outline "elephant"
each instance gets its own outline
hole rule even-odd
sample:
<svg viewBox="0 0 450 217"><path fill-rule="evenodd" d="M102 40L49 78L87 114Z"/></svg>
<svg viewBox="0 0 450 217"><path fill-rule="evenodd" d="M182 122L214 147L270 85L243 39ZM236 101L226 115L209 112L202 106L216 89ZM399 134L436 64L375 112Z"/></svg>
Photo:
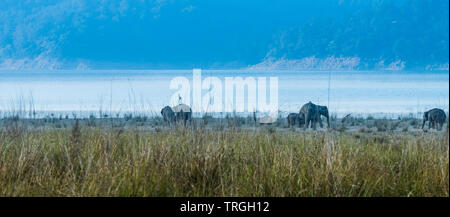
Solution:
<svg viewBox="0 0 450 217"><path fill-rule="evenodd" d="M308 128L310 126L314 129L316 129L316 123L317 123L319 118L320 118L318 106L314 104L310 101L302 106L300 110L299 115L304 118L305 122L304 129ZM310 124L311 122L311 126Z"/></svg>
<svg viewBox="0 0 450 217"><path fill-rule="evenodd" d="M161 114L163 117L164 121L168 122L169 124L169 125L175 122L176 118L175 114L171 107L167 106L166 106L161 110Z"/></svg>
<svg viewBox="0 0 450 217"><path fill-rule="evenodd" d="M323 106L317 105L318 110L319 114L318 116L320 127L323 127L322 121L320 117L321 116L322 116L326 117L327 121L327 125L328 129L330 127L329 118L329 114L327 106Z"/></svg>
<svg viewBox="0 0 450 217"><path fill-rule="evenodd" d="M429 121L429 129L438 127L438 130L441 130L443 125L446 120L446 116L445 112L442 109L436 108L430 110L425 112L423 116L423 120L422 129L423 129L426 122L427 121ZM439 126L435 126L438 124L439 124Z"/></svg>
<svg viewBox="0 0 450 217"><path fill-rule="evenodd" d="M328 129L330 127L329 118L329 114L327 106L315 105L311 101L302 106L300 110L299 115L305 122L305 124L304 129L308 128L310 122L312 127L315 129L316 127L316 123L319 122L320 127L323 127L321 116L323 116L327 118L327 125Z"/></svg>
<svg viewBox="0 0 450 217"><path fill-rule="evenodd" d="M192 121L192 109L188 106L184 104L181 104L174 107L173 108L174 111L176 115L176 120L179 121L183 121L183 122L185 126L187 121Z"/></svg>
<svg viewBox="0 0 450 217"><path fill-rule="evenodd" d="M304 118L299 114L297 113L290 113L287 117L288 125L290 126L294 126L297 122L300 128L305 122Z"/></svg>

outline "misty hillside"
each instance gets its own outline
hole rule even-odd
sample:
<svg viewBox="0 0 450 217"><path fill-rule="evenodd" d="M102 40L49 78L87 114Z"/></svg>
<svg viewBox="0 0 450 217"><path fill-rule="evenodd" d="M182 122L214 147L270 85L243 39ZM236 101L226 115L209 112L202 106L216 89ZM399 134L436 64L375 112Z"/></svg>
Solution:
<svg viewBox="0 0 450 217"><path fill-rule="evenodd" d="M449 2L445 0L374 0L370 1L344 0L330 0L317 2L284 0L275 2L267 0L253 1L164 0L120 1L108 2L104 1L70 0L26 1L2 0L0 4L0 69L123 68L190 68L194 67L209 68L238 68L275 69L282 68L305 69L373 69L377 68L398 70L405 69L448 69L449 49Z"/></svg>

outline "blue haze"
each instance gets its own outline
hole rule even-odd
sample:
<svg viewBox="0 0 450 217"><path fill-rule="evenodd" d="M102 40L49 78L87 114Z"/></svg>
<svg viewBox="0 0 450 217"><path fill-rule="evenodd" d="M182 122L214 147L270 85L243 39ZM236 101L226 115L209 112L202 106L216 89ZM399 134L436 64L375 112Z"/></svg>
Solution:
<svg viewBox="0 0 450 217"><path fill-rule="evenodd" d="M24 116L28 116L29 111L36 110L39 116L54 114L75 114L87 116L91 114L99 117L101 113L115 116L127 113L143 114L147 115L158 114L163 106L170 104L170 98L176 91L169 88L170 80L177 76L183 76L191 80L192 87L192 70L102 70L98 71L24 71L20 72L12 71L0 71L0 111L7 115L13 112L25 112ZM424 110L436 107L442 108L448 111L449 99L449 75L447 71L439 71L425 73L421 72L358 71L331 72L330 112L339 116L351 113L364 116L370 114L385 117L395 118L399 115L412 115L418 118ZM279 109L284 116L289 112L297 112L304 103L310 101L328 106L328 72L320 71L308 71L302 72L292 71L203 70L202 79L211 76L220 78L224 89L224 77L237 76L245 77L274 76L279 78L278 99ZM208 90L203 90L203 96Z"/></svg>

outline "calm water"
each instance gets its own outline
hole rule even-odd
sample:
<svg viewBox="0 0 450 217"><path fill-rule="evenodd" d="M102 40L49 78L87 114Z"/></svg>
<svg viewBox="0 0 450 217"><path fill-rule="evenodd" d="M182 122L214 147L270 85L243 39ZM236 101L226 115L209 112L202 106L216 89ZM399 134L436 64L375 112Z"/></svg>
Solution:
<svg viewBox="0 0 450 217"><path fill-rule="evenodd" d="M170 80L177 76L184 76L192 80L192 70L157 70L147 71L103 70L101 71L0 71L0 110L3 114L13 111L27 110L31 107L38 111L38 115L62 112L68 114L86 114L93 113L97 116L100 111L107 113L119 113L134 112L150 114L154 113L158 114L161 108L170 103L170 98L176 91L169 88ZM386 116L412 113L416 115L426 109L438 107L448 111L449 99L449 71L433 72L391 72L369 71L346 72L331 72L329 106L330 112L340 115L348 113L382 115ZM202 70L202 77L215 76L219 78L224 82L224 77L235 76L248 77L275 76L279 79L278 87L279 109L284 112L298 112L301 105L309 101L324 105L328 105L328 84L329 72L262 71L228 70Z"/></svg>

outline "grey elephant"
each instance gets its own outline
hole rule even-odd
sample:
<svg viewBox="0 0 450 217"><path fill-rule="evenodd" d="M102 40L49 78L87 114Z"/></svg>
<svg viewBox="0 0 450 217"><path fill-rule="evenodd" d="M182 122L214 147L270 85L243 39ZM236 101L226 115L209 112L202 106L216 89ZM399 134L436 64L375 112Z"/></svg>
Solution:
<svg viewBox="0 0 450 217"><path fill-rule="evenodd" d="M192 120L192 109L188 106L184 104L181 104L174 107L173 108L174 111L176 115L176 120L178 121L182 121L186 126L186 122Z"/></svg>
<svg viewBox="0 0 450 217"><path fill-rule="evenodd" d="M446 120L446 116L445 112L442 109L436 108L430 110L425 112L423 116L423 120L422 129L423 129L426 122L427 121L429 121L429 128L436 128L436 127L439 129L437 130L441 130L443 125ZM437 126L437 125L438 123L439 125L438 128Z"/></svg>
<svg viewBox="0 0 450 217"><path fill-rule="evenodd" d="M299 113L300 117L304 118L305 122L305 124L304 128L306 129L310 124L315 130L316 126L316 123L319 122L320 127L323 127L321 116L323 116L327 118L327 125L328 129L330 127L329 118L329 114L327 106L315 105L311 101L302 106Z"/></svg>
<svg viewBox="0 0 450 217"><path fill-rule="evenodd" d="M297 113L290 113L287 117L288 125L290 126L294 126L297 122L300 128L305 122L304 118L299 114Z"/></svg>
<svg viewBox="0 0 450 217"><path fill-rule="evenodd" d="M300 110L299 114L305 121L304 129L308 128L310 126L314 129L316 129L316 124L319 120L319 111L318 106L314 104L310 101L302 106Z"/></svg>
<svg viewBox="0 0 450 217"><path fill-rule="evenodd" d="M322 121L320 117L322 116L326 117L327 121L327 125L328 129L330 127L329 118L329 114L327 106L323 106L317 105L318 111L319 112L318 119L320 126L321 127L323 127Z"/></svg>
<svg viewBox="0 0 450 217"><path fill-rule="evenodd" d="M175 122L176 118L175 114L171 107L167 106L166 106L161 110L161 114L163 117L164 121L165 121L170 124L169 125Z"/></svg>

